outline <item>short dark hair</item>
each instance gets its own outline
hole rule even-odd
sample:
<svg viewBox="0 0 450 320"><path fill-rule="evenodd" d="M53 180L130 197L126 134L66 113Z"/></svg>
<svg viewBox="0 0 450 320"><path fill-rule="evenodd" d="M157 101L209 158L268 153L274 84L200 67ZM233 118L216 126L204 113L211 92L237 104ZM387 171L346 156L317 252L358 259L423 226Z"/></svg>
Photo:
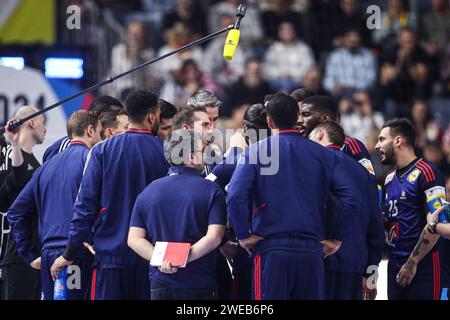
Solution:
<svg viewBox="0 0 450 320"><path fill-rule="evenodd" d="M203 112L207 113L206 108L204 107L184 107L180 109L179 109L177 113L174 117L172 126L173 130L181 129L184 123L192 127L194 123L194 113L197 112Z"/></svg>
<svg viewBox="0 0 450 320"><path fill-rule="evenodd" d="M70 139L76 136L81 137L83 136L86 129L91 125L95 128L99 120L99 113L94 111L81 110L77 110L72 114L67 123L67 133Z"/></svg>
<svg viewBox="0 0 450 320"><path fill-rule="evenodd" d="M96 97L93 101L89 106L88 109L90 111L95 111L100 113L112 111L122 111L124 108L123 104L120 101L113 97L106 95Z"/></svg>
<svg viewBox="0 0 450 320"><path fill-rule="evenodd" d="M399 135L403 137L406 141L407 144L413 147L414 147L415 143L415 129L413 125L409 119L405 118L394 118L384 123L382 128L390 128L390 134L391 136L395 136Z"/></svg>
<svg viewBox="0 0 450 320"><path fill-rule="evenodd" d="M161 110L160 119L170 119L174 117L177 112L177 110L175 106L167 101L162 99L159 99L159 103Z"/></svg>
<svg viewBox="0 0 450 320"><path fill-rule="evenodd" d="M295 127L296 123L297 123L299 110L297 103L293 98L286 94L282 93L276 93L269 98L265 103L267 109L267 113L272 119L274 123L278 129L289 129Z"/></svg>
<svg viewBox="0 0 450 320"><path fill-rule="evenodd" d="M172 132L168 139L164 143L164 154L166 159L171 166L180 166L185 165L189 163L189 155L198 151L203 151L198 149L199 142L202 141L200 134L194 131L188 130L183 130L179 129Z"/></svg>
<svg viewBox="0 0 450 320"><path fill-rule="evenodd" d="M290 93L290 96L294 98L297 102L301 102L305 100L305 99L316 95L316 92L312 90L305 88L299 88L297 89L296 89Z"/></svg>
<svg viewBox="0 0 450 320"><path fill-rule="evenodd" d="M328 113L333 121L337 121L338 119L338 110L335 101L330 97L322 95L316 95L307 98L301 102L305 105L312 105L315 110L322 114L324 114Z"/></svg>
<svg viewBox="0 0 450 320"><path fill-rule="evenodd" d="M148 91L141 90L137 90L129 94L125 102L125 109L129 117L132 122L142 123L147 115L148 113L152 113L156 111L159 107L158 102L158 97L155 93Z"/></svg>
<svg viewBox="0 0 450 320"><path fill-rule="evenodd" d="M262 104L254 104L246 108L243 118L243 122L248 128L261 129L269 129L267 122L267 108Z"/></svg>
<svg viewBox="0 0 450 320"><path fill-rule="evenodd" d="M344 130L339 124L335 122L330 120L331 121L326 121L322 123L317 124L314 129L322 129L327 133L329 141L334 145L340 147L344 145L345 141L345 134Z"/></svg>
<svg viewBox="0 0 450 320"><path fill-rule="evenodd" d="M260 130L266 130L270 136L271 132L267 122L267 108L262 104L254 104L247 107L244 113L243 119L243 123L247 129L252 129L256 130L256 138L258 142L261 139ZM254 142L249 140L248 140L247 143ZM248 136L247 138L251 139Z"/></svg>
<svg viewBox="0 0 450 320"><path fill-rule="evenodd" d="M105 112L100 115L99 119L102 125L103 129L103 130L107 128L117 128L118 124L119 124L118 117L118 116L123 115L128 115L124 112Z"/></svg>

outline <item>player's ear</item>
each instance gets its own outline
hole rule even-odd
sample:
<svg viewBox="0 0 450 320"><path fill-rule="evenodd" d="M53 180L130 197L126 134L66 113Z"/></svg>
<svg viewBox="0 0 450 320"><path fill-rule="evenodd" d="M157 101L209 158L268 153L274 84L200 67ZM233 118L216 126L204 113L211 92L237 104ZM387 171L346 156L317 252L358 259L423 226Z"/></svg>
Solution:
<svg viewBox="0 0 450 320"><path fill-rule="evenodd" d="M400 146L404 141L403 137L399 136L396 136L394 139L394 144L397 148L400 147Z"/></svg>
<svg viewBox="0 0 450 320"><path fill-rule="evenodd" d="M114 132L113 132L112 128L107 128L105 132L105 136L108 138L110 138L114 136Z"/></svg>
<svg viewBox="0 0 450 320"><path fill-rule="evenodd" d="M86 129L86 132L88 137L92 137L95 130L94 131L94 127L93 125L89 125Z"/></svg>
<svg viewBox="0 0 450 320"><path fill-rule="evenodd" d="M325 131L323 129L319 129L317 133L319 140L320 141L324 139L325 135Z"/></svg>
<svg viewBox="0 0 450 320"><path fill-rule="evenodd" d="M32 119L28 121L27 124L30 129L34 129L35 125L35 121Z"/></svg>
<svg viewBox="0 0 450 320"><path fill-rule="evenodd" d="M156 115L155 113L151 112L149 112L147 116L148 119L151 124L154 124L155 123Z"/></svg>
<svg viewBox="0 0 450 320"><path fill-rule="evenodd" d="M267 123L270 129L276 129L275 125L271 117L269 116L267 116L266 119L267 119Z"/></svg>

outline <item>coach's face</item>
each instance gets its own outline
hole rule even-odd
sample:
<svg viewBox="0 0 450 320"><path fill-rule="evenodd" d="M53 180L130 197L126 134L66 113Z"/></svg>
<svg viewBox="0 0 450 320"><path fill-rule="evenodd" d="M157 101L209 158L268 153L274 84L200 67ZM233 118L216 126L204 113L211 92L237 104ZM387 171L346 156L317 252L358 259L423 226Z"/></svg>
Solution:
<svg viewBox="0 0 450 320"><path fill-rule="evenodd" d="M390 133L390 127L387 127L382 129L378 138L378 142L375 147L375 149L379 152L380 156L381 163L384 164L394 164L395 157L394 150L394 140Z"/></svg>
<svg viewBox="0 0 450 320"><path fill-rule="evenodd" d="M46 118L42 115L41 115L29 121L29 125L32 129L32 133L34 138L36 142L36 144L41 144L44 142L46 134L47 129L46 128Z"/></svg>
<svg viewBox="0 0 450 320"><path fill-rule="evenodd" d="M297 123L298 125L299 131L303 136L308 137L314 127L321 122L321 115L318 111L314 110L314 106L310 104L304 104L304 103L300 105L300 113L299 118Z"/></svg>

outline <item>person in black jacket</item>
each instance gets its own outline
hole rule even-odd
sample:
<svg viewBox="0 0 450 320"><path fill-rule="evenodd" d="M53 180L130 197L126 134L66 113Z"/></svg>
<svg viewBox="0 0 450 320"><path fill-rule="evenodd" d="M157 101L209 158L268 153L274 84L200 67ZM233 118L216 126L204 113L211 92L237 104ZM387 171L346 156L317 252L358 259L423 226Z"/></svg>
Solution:
<svg viewBox="0 0 450 320"><path fill-rule="evenodd" d="M40 260L38 259L32 262L31 266L20 257L16 250L14 241L11 236L9 226L6 221L6 213L13 202L20 192L31 178L33 173L41 165L32 153L33 147L37 144L41 144L44 140L46 132L45 121L44 116L40 116L26 122L19 128L13 131L8 129L10 123L27 116L39 110L34 107L24 106L19 109L15 116L6 126L6 134L10 144L3 150L4 156L4 160L0 168L0 210L2 218L0 245L0 261L1 273L3 284L2 299L9 300L36 300L40 299L40 279L39 274ZM37 221L34 222L32 231L37 244L38 238Z"/></svg>

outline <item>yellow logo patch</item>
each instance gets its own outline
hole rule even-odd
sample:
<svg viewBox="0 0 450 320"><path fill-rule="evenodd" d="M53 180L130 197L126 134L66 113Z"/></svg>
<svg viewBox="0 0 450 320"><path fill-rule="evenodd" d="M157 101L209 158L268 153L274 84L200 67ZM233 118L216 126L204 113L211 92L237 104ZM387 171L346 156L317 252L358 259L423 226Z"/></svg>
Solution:
<svg viewBox="0 0 450 320"><path fill-rule="evenodd" d="M416 181L421 172L420 171L419 169L416 169L408 175L407 179L409 182L413 182Z"/></svg>

